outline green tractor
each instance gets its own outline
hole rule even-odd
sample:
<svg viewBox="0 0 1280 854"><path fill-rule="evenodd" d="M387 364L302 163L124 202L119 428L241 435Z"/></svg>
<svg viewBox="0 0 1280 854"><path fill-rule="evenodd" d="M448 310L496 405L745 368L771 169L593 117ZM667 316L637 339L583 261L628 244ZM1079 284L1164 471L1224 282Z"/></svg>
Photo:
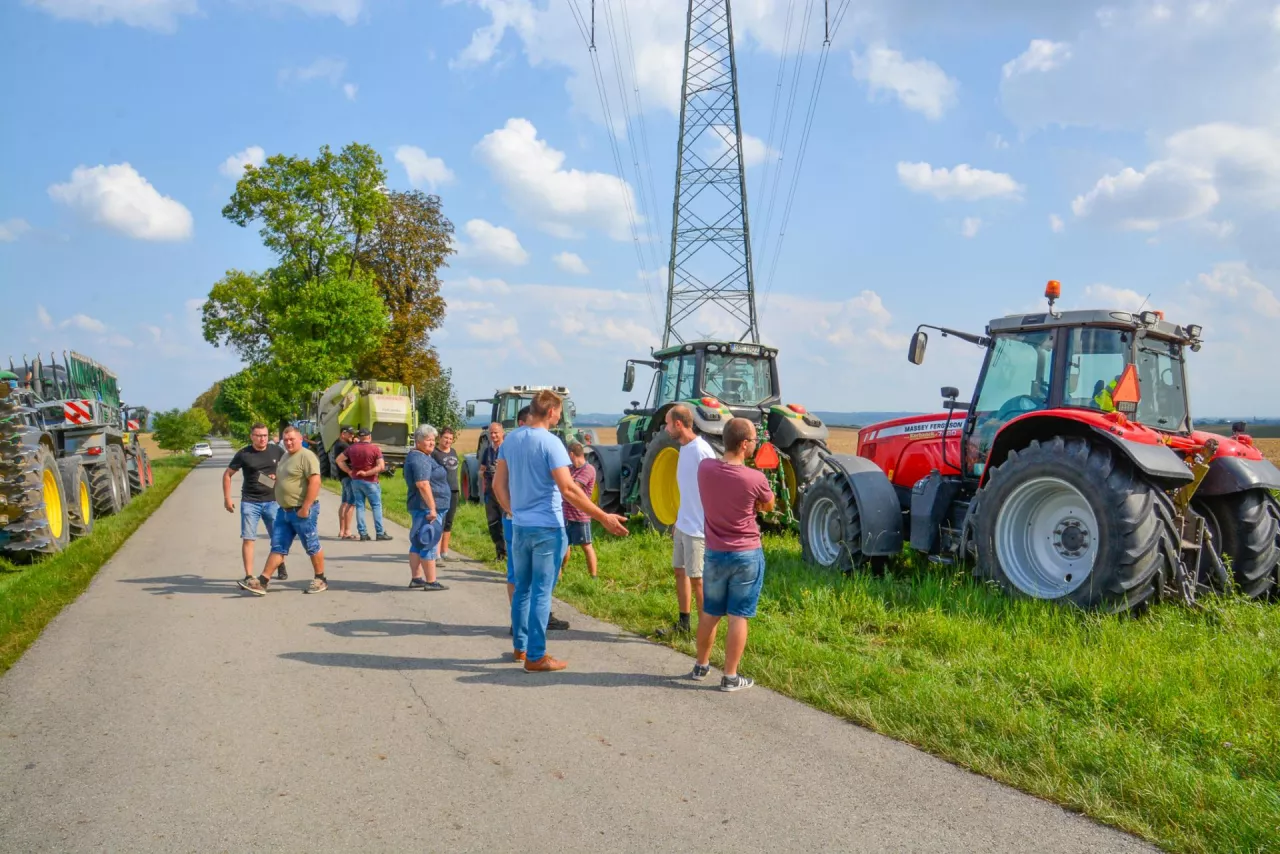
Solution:
<svg viewBox="0 0 1280 854"><path fill-rule="evenodd" d="M319 459L322 477L336 477L338 473L336 461L330 459L329 453L340 434L342 427L349 426L356 430L370 430L372 442L379 446L386 461L386 474L392 473L403 464L411 448L411 438L418 425L416 390L411 386L391 381L346 379L338 381L323 391L313 393L308 420L314 427L314 432L303 431Z"/></svg>
<svg viewBox="0 0 1280 854"><path fill-rule="evenodd" d="M592 445L587 456L596 469L597 493L592 497L607 511L628 514L641 511L652 528L666 533L679 515L680 495L676 479L678 445L665 430L666 413L679 402L693 410L694 429L718 454L723 452L722 433L730 418L746 417L757 425L759 449L753 463L766 472L778 500L776 508L762 520L778 527L794 527L803 490L822 474L828 427L799 404L782 404L775 348L752 343L702 341L675 345L654 352L651 360L628 360L625 370L623 392L633 391L637 364L655 369L647 406L633 400L617 425L617 445Z"/></svg>
<svg viewBox="0 0 1280 854"><path fill-rule="evenodd" d="M480 488L479 459L489 444L487 427L494 422L501 423L508 432L515 428L520 410L529 405L537 392L548 389L553 391L563 399L561 422L551 431L567 445L573 441L579 441L586 445L594 445L599 440L594 430L575 427L576 407L571 398L568 388L563 386L544 386L516 385L496 390L492 398L468 400L465 405L468 421L476 416L476 404L490 404L490 417L481 432L475 453L464 455L460 469L460 488L464 500L477 502L481 499Z"/></svg>

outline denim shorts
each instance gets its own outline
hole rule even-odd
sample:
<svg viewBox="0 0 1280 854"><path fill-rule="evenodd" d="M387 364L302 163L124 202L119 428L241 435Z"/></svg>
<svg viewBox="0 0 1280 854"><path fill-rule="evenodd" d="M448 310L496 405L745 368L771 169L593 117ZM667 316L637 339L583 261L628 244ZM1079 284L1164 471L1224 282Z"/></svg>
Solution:
<svg viewBox="0 0 1280 854"><path fill-rule="evenodd" d="M592 536L592 525L590 521L583 522L566 520L565 525L569 546L582 546L591 545L593 541Z"/></svg>
<svg viewBox="0 0 1280 854"><path fill-rule="evenodd" d="M438 545L441 539L443 531L443 521L438 514L433 521L427 522L428 511L412 511L412 523L410 531L410 552L425 560L436 560L438 556Z"/></svg>
<svg viewBox="0 0 1280 854"><path fill-rule="evenodd" d="M273 554L288 555L295 538L300 539L307 556L313 556L319 553L322 548L317 529L317 523L320 512L320 503L315 501L312 505L306 518L300 518L295 510L277 509L271 549Z"/></svg>
<svg viewBox="0 0 1280 854"><path fill-rule="evenodd" d="M703 611L712 617L734 616L748 618L755 616L765 573L765 563L763 549L757 549L733 553L706 549L703 576Z"/></svg>
<svg viewBox="0 0 1280 854"><path fill-rule="evenodd" d="M278 510L278 506L274 501L260 502L242 500L240 509L241 535L242 540L256 540L260 520L265 526L269 538L273 536L276 514Z"/></svg>
<svg viewBox="0 0 1280 854"><path fill-rule="evenodd" d="M355 501L353 485L353 479L348 477L341 480L341 503L349 505L354 505Z"/></svg>

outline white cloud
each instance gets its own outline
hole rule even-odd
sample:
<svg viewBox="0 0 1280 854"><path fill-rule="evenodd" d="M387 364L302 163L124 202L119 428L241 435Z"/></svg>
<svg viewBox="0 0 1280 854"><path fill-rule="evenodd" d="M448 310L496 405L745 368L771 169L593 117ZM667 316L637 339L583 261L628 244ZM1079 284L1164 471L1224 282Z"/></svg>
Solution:
<svg viewBox="0 0 1280 854"><path fill-rule="evenodd" d="M742 142L742 155L743 165L749 168L763 163L771 157L778 157L778 152L767 145L764 140L744 132ZM735 132L731 126L725 125L712 126L709 132L712 136L712 144L706 153L709 161L713 162L733 147Z"/></svg>
<svg viewBox="0 0 1280 854"><path fill-rule="evenodd" d="M88 220L136 239L161 241L186 240L193 234L193 219L188 209L174 199L162 195L128 163L107 166L99 165L94 167L78 166L67 183L51 185L47 190L52 199L66 205Z"/></svg>
<svg viewBox="0 0 1280 854"><path fill-rule="evenodd" d="M1064 42L1055 42L1044 39L1033 39L1025 52L1016 58L1004 64L1002 71L1003 77L1007 79L1023 74L1038 72L1049 72L1061 66L1071 58L1071 46Z"/></svg>
<svg viewBox="0 0 1280 854"><path fill-rule="evenodd" d="M460 256L484 262L497 263L518 266L526 264L530 256L520 243L516 234L508 228L494 225L483 219L472 219L465 224L464 231L471 242L458 246Z"/></svg>
<svg viewBox="0 0 1280 854"><path fill-rule="evenodd" d="M1049 214L1049 222L1051 230L1055 233L1060 233L1064 230L1065 226L1063 219L1056 214Z"/></svg>
<svg viewBox="0 0 1280 854"><path fill-rule="evenodd" d="M970 201L988 198L1019 198L1023 189L1009 174L976 169L967 164L960 164L952 169L933 167L927 162L898 162L897 167L898 177L902 184L913 192L930 194L941 200L958 199Z"/></svg>
<svg viewBox="0 0 1280 854"><path fill-rule="evenodd" d="M556 364L562 364L564 360L555 345L545 339L538 339L533 346L534 353L539 359Z"/></svg>
<svg viewBox="0 0 1280 854"><path fill-rule="evenodd" d="M159 326L144 324L140 326L151 337L152 343L159 344L163 338L163 331Z"/></svg>
<svg viewBox="0 0 1280 854"><path fill-rule="evenodd" d="M503 188L505 198L511 207L549 233L561 237L576 237L586 228L602 230L616 240L631 239L628 212L636 210L631 186L611 174L564 168L565 154L538 137L536 127L527 119L511 118L503 127L488 134L476 145L476 154Z"/></svg>
<svg viewBox="0 0 1280 854"><path fill-rule="evenodd" d="M1148 298L1134 290L1125 288L1119 288L1103 283L1096 283L1087 286L1083 293L1084 300L1079 307L1084 308L1111 309L1124 311L1135 312L1146 307L1150 307Z"/></svg>
<svg viewBox="0 0 1280 854"><path fill-rule="evenodd" d="M928 60L908 60L899 52L881 44L871 46L865 54L852 53L853 77L867 84L869 97L874 99L877 94L883 92L897 98L906 108L922 114L932 120L938 120L956 101L957 81L950 77L936 64Z"/></svg>
<svg viewBox="0 0 1280 854"><path fill-rule="evenodd" d="M86 332L101 334L105 334L107 330L106 326L102 321L84 314L78 313L59 324L59 328L70 328Z"/></svg>
<svg viewBox="0 0 1280 854"><path fill-rule="evenodd" d="M1277 5L1273 11L1272 16L1272 26L1280 33L1280 5Z"/></svg>
<svg viewBox="0 0 1280 854"><path fill-rule="evenodd" d="M451 183L455 180L455 175L441 158L429 156L424 150L416 146L402 145L396 149L395 158L404 168L411 184L416 187L426 185L434 193L439 186Z"/></svg>
<svg viewBox="0 0 1280 854"><path fill-rule="evenodd" d="M29 223L25 219L19 218L11 218L6 220L0 221L0 242L15 242L24 234L31 230Z"/></svg>
<svg viewBox="0 0 1280 854"><path fill-rule="evenodd" d="M37 319L42 329L49 330L54 328L53 319L43 305L36 305Z"/></svg>
<svg viewBox="0 0 1280 854"><path fill-rule="evenodd" d="M309 14L317 16L331 16L336 17L347 25L354 25L359 19L364 7L364 0L274 0L275 3L295 7Z"/></svg>
<svg viewBox="0 0 1280 854"><path fill-rule="evenodd" d="M1237 262L1218 264L1210 273L1201 274L1197 281L1206 291L1239 303L1245 312L1271 319L1280 318L1280 299L1274 291L1259 280L1245 264Z"/></svg>
<svg viewBox="0 0 1280 854"><path fill-rule="evenodd" d="M555 255L552 259L558 268L565 272L577 275L587 275L591 272L581 257L574 253L564 251Z"/></svg>
<svg viewBox="0 0 1280 854"><path fill-rule="evenodd" d="M117 22L132 26L164 32L175 32L179 16L196 14L198 9L196 0L24 0L26 5L33 6L61 19L81 21L97 25Z"/></svg>
<svg viewBox="0 0 1280 854"><path fill-rule="evenodd" d="M131 339L117 333L112 333L106 337L105 342L107 345L121 349L132 349L136 346Z"/></svg>
<svg viewBox="0 0 1280 854"><path fill-rule="evenodd" d="M961 233L964 238L971 238L976 237L983 225L982 219L977 217L967 217L963 219L961 226Z"/></svg>
<svg viewBox="0 0 1280 854"><path fill-rule="evenodd" d="M219 167L219 171L227 177L238 180L243 174L247 166L253 166L258 169L264 164L266 156L265 151L262 147L254 145L228 157Z"/></svg>
<svg viewBox="0 0 1280 854"><path fill-rule="evenodd" d="M507 316L497 319L468 323L465 327L467 332L473 341L486 344L508 343L519 335L519 326L515 317Z"/></svg>
<svg viewBox="0 0 1280 854"><path fill-rule="evenodd" d="M334 88L340 88L347 99L354 101L358 93L358 84L344 81L347 69L347 60L337 57L320 57L307 66L281 69L278 73L279 84L304 83L315 81L322 81Z"/></svg>
<svg viewBox="0 0 1280 854"><path fill-rule="evenodd" d="M1165 225L1197 217L1211 211L1220 198L1213 185L1211 173L1165 161L1152 164L1142 173L1128 167L1115 174L1102 177L1091 190L1073 200L1072 211L1078 218L1088 218L1126 230L1153 232Z"/></svg>
<svg viewBox="0 0 1280 854"><path fill-rule="evenodd" d="M995 133L987 135L993 148L997 150L1005 150L1009 148L1010 144L1007 139L1004 138L1002 134Z"/></svg>
<svg viewBox="0 0 1280 854"><path fill-rule="evenodd" d="M343 86L343 92L347 99L352 101L356 100L358 89L358 85L354 83L345 83Z"/></svg>

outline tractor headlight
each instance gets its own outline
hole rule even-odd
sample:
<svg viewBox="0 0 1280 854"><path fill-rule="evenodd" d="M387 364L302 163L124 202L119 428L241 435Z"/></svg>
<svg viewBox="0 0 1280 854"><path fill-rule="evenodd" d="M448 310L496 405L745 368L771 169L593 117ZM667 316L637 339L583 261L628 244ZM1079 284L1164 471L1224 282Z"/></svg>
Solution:
<svg viewBox="0 0 1280 854"><path fill-rule="evenodd" d="M1151 310L1141 312L1140 321L1146 326L1150 326L1155 324L1159 318L1156 312Z"/></svg>
<svg viewBox="0 0 1280 854"><path fill-rule="evenodd" d="M1202 327L1199 325L1189 325L1186 330L1188 335L1191 339L1200 339L1202 335Z"/></svg>

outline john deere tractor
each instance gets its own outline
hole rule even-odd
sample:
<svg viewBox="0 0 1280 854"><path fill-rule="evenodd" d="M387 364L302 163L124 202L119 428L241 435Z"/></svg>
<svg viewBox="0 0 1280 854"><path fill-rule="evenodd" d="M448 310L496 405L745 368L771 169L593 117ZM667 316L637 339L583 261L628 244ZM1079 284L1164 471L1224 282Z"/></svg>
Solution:
<svg viewBox="0 0 1280 854"><path fill-rule="evenodd" d="M873 424L860 431L857 456L826 456L829 472L806 492L801 511L801 542L807 561L846 572L898 556L904 544L941 562L971 561L976 577L992 581L1011 594L1113 612L1138 609L1163 598L1193 599L1199 592L1232 588L1257 599L1275 592L1280 571L1280 506L1271 492L1280 488L1280 470L1264 458L1239 423L1230 438L1194 430L1187 391L1185 355L1201 348L1201 326L1169 323L1160 311L1054 311L1061 285L1052 280L1046 290L1049 311L992 319L982 335L923 325L911 339L909 361L923 362L929 328L980 347L986 355L972 401L960 401L958 388L943 388L943 412Z"/></svg>
<svg viewBox="0 0 1280 854"><path fill-rule="evenodd" d="M681 344L653 352L652 360L628 360L622 390L629 393L635 386L636 364L655 369L646 407L634 400L617 425L618 445L593 445L587 455L597 470L597 503L611 512L643 512L650 526L666 533L677 519L680 497L676 476L678 445L664 429L667 411L680 402L693 411L694 429L719 453L723 452L722 434L728 419L746 417L757 425L759 448L754 464L765 471L778 498L777 508L765 521L778 525L793 525L799 499L812 481L822 473L828 428L801 405L781 403L776 349L753 343L705 341Z"/></svg>
<svg viewBox="0 0 1280 854"><path fill-rule="evenodd" d="M506 430L513 430L518 424L518 415L521 409L529 405L539 391L550 389L563 399L561 422L551 431L567 445L573 441L579 441L586 445L593 445L598 441L594 430L575 427L576 407L571 398L569 389L564 386L546 386L516 385L496 390L491 398L469 400L465 403L467 420L474 418L477 410L477 404L490 404L489 419L481 433L475 453L464 455L460 469L460 486L463 499L474 502L480 500L479 458L489 444L487 427L494 422L501 423Z"/></svg>
<svg viewBox="0 0 1280 854"><path fill-rule="evenodd" d="M386 461L386 473L390 474L403 464L410 450L411 437L418 424L416 392L413 387L390 381L345 379L338 381L322 392L313 393L308 420L318 429L308 437L320 461L322 476L331 477L338 475L336 462L329 459L329 453L338 438L342 427L349 426L357 430L370 430L372 442L379 446Z"/></svg>

